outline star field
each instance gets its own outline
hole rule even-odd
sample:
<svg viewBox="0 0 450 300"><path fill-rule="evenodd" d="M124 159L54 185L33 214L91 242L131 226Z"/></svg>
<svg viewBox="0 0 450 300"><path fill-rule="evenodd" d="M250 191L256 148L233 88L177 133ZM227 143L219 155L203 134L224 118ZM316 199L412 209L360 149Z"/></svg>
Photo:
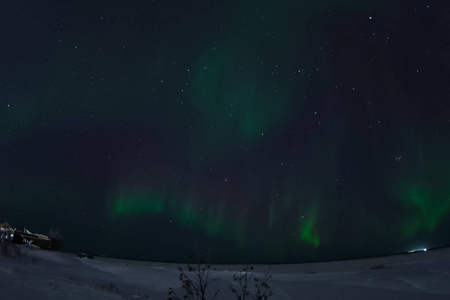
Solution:
<svg viewBox="0 0 450 300"><path fill-rule="evenodd" d="M44 233L51 228L59 228L64 235L63 250L156 261L184 261L194 242L211 249L213 262L254 262L277 263L352 258L401 252L420 247L428 248L449 245L450 211L450 154L449 53L450 6L432 1L265 1L187 2L139 1L116 3L66 1L50 4L24 0L0 6L1 71L0 76L0 158L1 218L13 225Z"/></svg>

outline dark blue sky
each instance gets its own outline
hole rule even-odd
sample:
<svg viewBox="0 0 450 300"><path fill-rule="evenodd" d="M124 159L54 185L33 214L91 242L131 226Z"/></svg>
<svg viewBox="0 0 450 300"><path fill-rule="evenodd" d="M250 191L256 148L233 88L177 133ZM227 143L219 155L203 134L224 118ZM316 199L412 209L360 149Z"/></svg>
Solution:
<svg viewBox="0 0 450 300"><path fill-rule="evenodd" d="M450 5L432 1L336 1L144 1L45 1L22 1L0 4L0 158L1 218L16 226L44 233L51 228L59 228L64 235L64 250L157 261L183 261L195 242L210 250L215 262L291 262L338 259L394 253L420 247L435 247L449 244L450 212L450 182L449 25Z"/></svg>

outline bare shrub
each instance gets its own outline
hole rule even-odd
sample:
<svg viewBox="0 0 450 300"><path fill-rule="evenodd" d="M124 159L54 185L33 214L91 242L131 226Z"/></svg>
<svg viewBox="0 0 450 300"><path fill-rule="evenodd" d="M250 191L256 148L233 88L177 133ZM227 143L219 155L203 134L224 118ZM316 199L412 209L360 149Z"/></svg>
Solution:
<svg viewBox="0 0 450 300"><path fill-rule="evenodd" d="M214 299L218 295L219 291L218 289L211 298L207 298L207 289L210 283L215 281L210 279L210 274L211 270L210 259L209 255L205 256L199 254L197 247L195 247L194 255L189 256L195 260L195 264L188 264L187 272L182 269L184 268L179 267L180 274L179 278L182 284L184 295L180 298L172 287L169 290L169 296L168 300L179 300L183 299L194 300L203 300Z"/></svg>
<svg viewBox="0 0 450 300"><path fill-rule="evenodd" d="M273 295L273 289L269 282L270 278L272 277L270 274L270 269L266 272L262 278L256 278L253 273L249 272L253 270L253 267L246 265L239 274L233 274L233 280L237 283L238 287L230 286L231 290L236 297L237 300L245 300L249 298L266 300ZM251 284L251 283L253 283L253 289Z"/></svg>

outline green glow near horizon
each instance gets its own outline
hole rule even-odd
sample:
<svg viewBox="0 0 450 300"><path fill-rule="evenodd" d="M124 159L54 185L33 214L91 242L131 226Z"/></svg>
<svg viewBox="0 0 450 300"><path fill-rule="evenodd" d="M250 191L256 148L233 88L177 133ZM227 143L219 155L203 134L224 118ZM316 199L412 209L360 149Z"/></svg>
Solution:
<svg viewBox="0 0 450 300"><path fill-rule="evenodd" d="M418 232L425 230L432 233L441 219L450 212L450 199L448 194L432 192L430 188L418 185L412 185L407 188L403 195L402 200L403 203L414 215L405 222L403 229L405 235L412 236Z"/></svg>
<svg viewBox="0 0 450 300"><path fill-rule="evenodd" d="M300 232L300 239L303 241L316 247L319 247L320 243L320 237L317 231L316 226L316 217L314 214L313 216L308 218L305 222L300 225L299 234Z"/></svg>
<svg viewBox="0 0 450 300"><path fill-rule="evenodd" d="M203 206L192 201L171 195L166 191L159 191L148 188L125 188L112 195L109 205L109 213L113 221L118 218L150 217L153 215L158 215L172 220L182 226L198 230L209 237L213 237L218 236L234 240L239 245L243 245L246 239L245 232L246 232L244 223L240 220L235 218L230 219L230 215L225 208L212 204L208 206Z"/></svg>
<svg viewBox="0 0 450 300"><path fill-rule="evenodd" d="M113 211L116 216L132 216L152 213L157 214L162 212L164 207L164 200L160 198L146 195L127 195L123 196L120 196L115 199L113 206Z"/></svg>

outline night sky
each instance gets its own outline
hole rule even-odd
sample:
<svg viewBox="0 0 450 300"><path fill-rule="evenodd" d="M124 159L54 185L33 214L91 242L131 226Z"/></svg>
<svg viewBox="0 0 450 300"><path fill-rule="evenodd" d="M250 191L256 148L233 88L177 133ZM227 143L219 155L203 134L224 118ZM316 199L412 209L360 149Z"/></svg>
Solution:
<svg viewBox="0 0 450 300"><path fill-rule="evenodd" d="M42 233L58 228L64 236L62 249L116 257L162 261L184 262L195 243L211 251L212 261L221 263L254 262L273 263L331 260L389 254L418 248L450 245L450 2L427 0L348 0L148 1L27 1L4 1L0 2L0 222Z"/></svg>

